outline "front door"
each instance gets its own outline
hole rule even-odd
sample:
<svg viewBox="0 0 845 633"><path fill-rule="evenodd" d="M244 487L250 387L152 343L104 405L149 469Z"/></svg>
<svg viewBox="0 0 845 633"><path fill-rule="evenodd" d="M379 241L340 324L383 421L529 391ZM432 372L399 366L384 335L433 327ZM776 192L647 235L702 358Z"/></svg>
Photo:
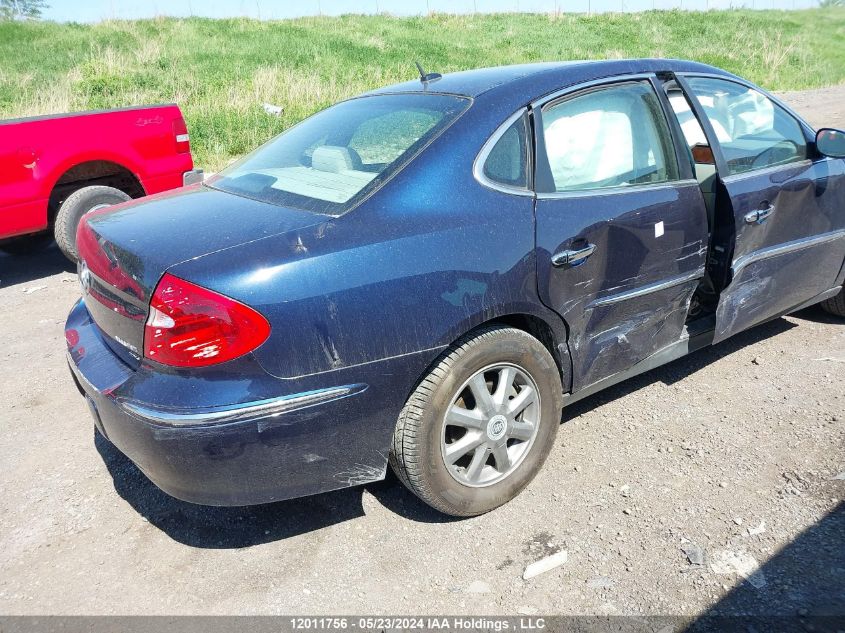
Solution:
<svg viewBox="0 0 845 633"><path fill-rule="evenodd" d="M679 80L688 92L714 153L724 196L717 204L717 241L721 241L721 250L713 253L725 272L717 309L714 343L768 319L784 314L832 288L845 256L845 170L842 160L831 160L816 155L812 146L812 131L789 112L767 96L738 81L714 77L687 76Z"/></svg>
<svg viewBox="0 0 845 633"><path fill-rule="evenodd" d="M680 127L666 118L665 98L659 95L650 75L575 90L534 107L536 147L536 231L539 293L543 301L567 320L573 371L573 392L626 369L681 338L691 297L704 271L708 240L707 218L703 198L685 154L676 150Z"/></svg>

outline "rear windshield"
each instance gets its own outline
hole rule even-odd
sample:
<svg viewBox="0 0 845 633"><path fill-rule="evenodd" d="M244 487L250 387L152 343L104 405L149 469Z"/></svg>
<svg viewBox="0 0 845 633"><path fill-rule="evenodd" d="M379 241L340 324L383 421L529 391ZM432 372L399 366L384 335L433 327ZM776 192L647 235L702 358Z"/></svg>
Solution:
<svg viewBox="0 0 845 633"><path fill-rule="evenodd" d="M468 107L469 99L452 96L424 94L402 94L364 97L340 103L314 115L275 138L220 173L208 184L215 188L266 202L334 215L347 211L399 169Z"/></svg>

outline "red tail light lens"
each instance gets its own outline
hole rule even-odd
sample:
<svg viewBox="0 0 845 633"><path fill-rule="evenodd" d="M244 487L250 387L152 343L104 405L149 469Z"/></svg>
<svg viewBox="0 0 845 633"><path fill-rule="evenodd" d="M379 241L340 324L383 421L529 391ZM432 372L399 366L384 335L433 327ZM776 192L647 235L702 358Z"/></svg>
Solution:
<svg viewBox="0 0 845 633"><path fill-rule="evenodd" d="M183 118L174 119L172 126L175 141L176 153L186 153L190 151L190 147L189 136L186 124Z"/></svg>
<svg viewBox="0 0 845 633"><path fill-rule="evenodd" d="M163 364L179 367L199 367L221 363L237 358L254 350L266 341L270 333L270 325L262 315L253 309L239 302L166 273L159 282L151 300L150 311L145 327L144 342L144 353L147 358Z"/></svg>

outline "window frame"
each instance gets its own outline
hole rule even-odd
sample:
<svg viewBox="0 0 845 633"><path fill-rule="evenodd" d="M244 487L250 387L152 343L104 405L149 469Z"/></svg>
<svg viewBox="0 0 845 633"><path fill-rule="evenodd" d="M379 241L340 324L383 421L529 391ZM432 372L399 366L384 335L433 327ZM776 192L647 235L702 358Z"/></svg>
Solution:
<svg viewBox="0 0 845 633"><path fill-rule="evenodd" d="M674 77L684 94L704 132L713 153L717 171L721 180L725 182L739 181L766 173L806 166L814 161L814 152L815 130L800 115L778 98L762 88L736 76L697 72L675 72ZM701 78L722 81L735 84L759 93L768 99L796 122L804 136L807 154L803 159L775 165L771 165L734 174L730 170L717 135L703 107L688 82L687 78Z"/></svg>
<svg viewBox="0 0 845 633"><path fill-rule="evenodd" d="M524 106L508 117L488 138L477 155L473 165L473 174L475 179L484 186L508 194L534 197L534 160L535 150L529 108ZM526 187L519 187L500 182L489 178L485 172L485 166L491 152L505 133L520 119L522 119L525 132L526 158Z"/></svg>

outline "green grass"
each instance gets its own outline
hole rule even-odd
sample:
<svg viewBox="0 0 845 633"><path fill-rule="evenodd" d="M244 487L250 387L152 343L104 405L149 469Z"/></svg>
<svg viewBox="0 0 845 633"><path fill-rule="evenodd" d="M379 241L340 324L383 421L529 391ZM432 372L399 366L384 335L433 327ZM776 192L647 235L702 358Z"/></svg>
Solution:
<svg viewBox="0 0 845 633"><path fill-rule="evenodd" d="M442 72L485 66L547 60L660 56L688 58L720 66L774 90L816 87L845 81L845 8L799 11L650 12L638 14L429 16L425 17L351 16L264 22L251 20L171 19L105 22L94 25L43 23L0 23L0 118L168 101L178 101L187 117L197 164L213 171L316 110L361 91L415 77L414 60L420 60L427 70ZM284 106L282 117L268 116L260 106L263 101Z"/></svg>

